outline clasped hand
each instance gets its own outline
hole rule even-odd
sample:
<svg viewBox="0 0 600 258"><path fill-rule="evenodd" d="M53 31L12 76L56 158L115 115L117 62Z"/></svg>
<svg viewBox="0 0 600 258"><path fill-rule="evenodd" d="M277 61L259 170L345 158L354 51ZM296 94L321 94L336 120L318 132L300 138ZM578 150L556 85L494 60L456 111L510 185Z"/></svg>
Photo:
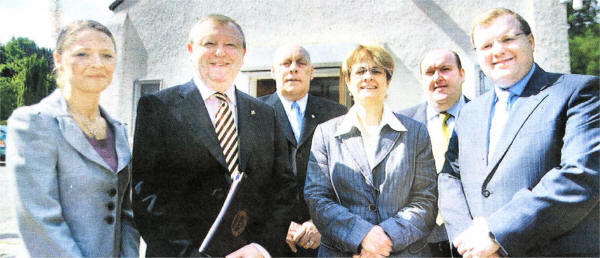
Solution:
<svg viewBox="0 0 600 258"><path fill-rule="evenodd" d="M226 256L226 258L271 258L267 253L267 257L259 250L257 248L254 244L247 244L245 246Z"/></svg>
<svg viewBox="0 0 600 258"><path fill-rule="evenodd" d="M472 225L459 235L453 242L458 252L466 258L477 257L499 257L497 251L499 248L498 244L492 239L490 238L489 229L487 223L483 217L475 217L473 221Z"/></svg>
<svg viewBox="0 0 600 258"><path fill-rule="evenodd" d="M361 251L360 255L354 255L353 258L360 257L383 257L390 256L392 249L392 242L388 235L385 232L382 227L376 225L368 232L361 242Z"/></svg>
<svg viewBox="0 0 600 258"><path fill-rule="evenodd" d="M316 227L312 222L312 220L308 220L301 225L292 221L288 230L286 238L286 242L292 251L296 254L297 250L296 245L298 245L306 249L316 249L320 244L321 236Z"/></svg>

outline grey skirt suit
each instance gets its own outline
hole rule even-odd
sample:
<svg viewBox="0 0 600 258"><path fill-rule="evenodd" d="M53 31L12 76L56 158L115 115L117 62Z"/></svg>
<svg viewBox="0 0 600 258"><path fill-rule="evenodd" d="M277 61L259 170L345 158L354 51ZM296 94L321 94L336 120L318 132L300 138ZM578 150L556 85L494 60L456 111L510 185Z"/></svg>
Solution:
<svg viewBox="0 0 600 258"><path fill-rule="evenodd" d="M124 256L129 257L138 256L139 235L133 225L133 215L131 207L131 195L129 162L131 157L124 125L111 118L101 109L102 114L114 132L115 145L117 160L117 173L112 170L94 149L68 112L66 102L59 89L35 105L19 108L13 112L8 122L7 147L7 165L20 233L28 254L35 257L42 256L59 256L70 257L93 256Z"/></svg>

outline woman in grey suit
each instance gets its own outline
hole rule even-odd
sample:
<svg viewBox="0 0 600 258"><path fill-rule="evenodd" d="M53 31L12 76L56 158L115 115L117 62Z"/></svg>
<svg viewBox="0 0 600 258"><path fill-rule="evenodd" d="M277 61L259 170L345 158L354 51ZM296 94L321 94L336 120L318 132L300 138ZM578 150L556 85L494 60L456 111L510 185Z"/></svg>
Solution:
<svg viewBox="0 0 600 258"><path fill-rule="evenodd" d="M435 222L436 184L436 175L427 128L412 119L392 112L384 103L394 68L393 58L383 47L359 45L341 65L346 84L355 102L347 114L319 125L314 134L305 187L305 198L313 221L322 235L319 256L429 256L426 239Z"/></svg>
<svg viewBox="0 0 600 258"><path fill-rule="evenodd" d="M132 222L130 175L129 167L130 151L124 125L113 119L99 105L100 94L111 82L116 62L116 51L113 36L106 27L94 21L75 21L60 32L53 57L59 88L39 103L15 110L8 121L7 167L10 173L20 233L29 255L34 256L59 256L70 257L93 256L138 256L139 236Z"/></svg>

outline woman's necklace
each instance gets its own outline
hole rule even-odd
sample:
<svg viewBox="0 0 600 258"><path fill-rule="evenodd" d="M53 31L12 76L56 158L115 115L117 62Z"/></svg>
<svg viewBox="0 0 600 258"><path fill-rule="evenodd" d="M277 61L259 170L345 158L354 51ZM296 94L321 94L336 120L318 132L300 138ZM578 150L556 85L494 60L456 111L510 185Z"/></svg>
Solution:
<svg viewBox="0 0 600 258"><path fill-rule="evenodd" d="M71 113L77 121L78 121L86 128L83 128L84 132L88 135L89 135L96 140L98 140L98 126L96 126L100 117L100 115L98 111L96 111L95 117L93 121L87 118L78 112L71 108L69 108L69 109Z"/></svg>

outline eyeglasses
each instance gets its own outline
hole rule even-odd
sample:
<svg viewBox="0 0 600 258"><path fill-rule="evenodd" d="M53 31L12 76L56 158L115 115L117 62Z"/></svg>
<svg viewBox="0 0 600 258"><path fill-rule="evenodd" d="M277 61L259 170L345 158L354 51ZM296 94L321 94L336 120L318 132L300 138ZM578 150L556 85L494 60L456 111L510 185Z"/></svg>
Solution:
<svg viewBox="0 0 600 258"><path fill-rule="evenodd" d="M502 46L504 46L512 44L521 36L525 35L526 34L522 32L513 35L509 34L503 36L490 42L487 42L478 47L475 48L475 50L482 51L488 51L492 49L494 45L494 44L498 44Z"/></svg>
<svg viewBox="0 0 600 258"><path fill-rule="evenodd" d="M373 67L369 68L365 67L360 67L356 68L351 71L351 75L357 77L361 77L365 75L368 71L372 76L379 76L385 74L385 69L380 67Z"/></svg>

